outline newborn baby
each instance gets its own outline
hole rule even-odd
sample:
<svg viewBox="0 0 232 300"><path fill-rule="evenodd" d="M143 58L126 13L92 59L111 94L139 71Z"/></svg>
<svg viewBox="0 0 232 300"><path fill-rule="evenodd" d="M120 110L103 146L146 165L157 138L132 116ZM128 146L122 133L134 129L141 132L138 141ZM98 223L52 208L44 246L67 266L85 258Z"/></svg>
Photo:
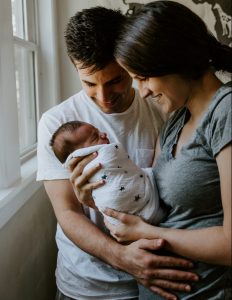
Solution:
<svg viewBox="0 0 232 300"><path fill-rule="evenodd" d="M111 224L118 224L119 221L111 217L104 215L104 208L111 208L123 212L133 214L140 216L147 221L154 224L158 224L164 217L164 213L159 204L159 199L157 190L154 181L152 173L152 168L141 169L132 161L120 143L110 143L106 133L101 132L95 127L88 123L77 121L73 121L64 124L59 127L53 135L50 144L57 158L67 167L70 160L75 157L79 157L88 155L94 152L98 152L98 156L87 165L84 170L85 171L101 162L102 168L96 174L91 177L90 182L95 182L101 180L105 181L104 185L92 191L92 194L95 204Z"/></svg>

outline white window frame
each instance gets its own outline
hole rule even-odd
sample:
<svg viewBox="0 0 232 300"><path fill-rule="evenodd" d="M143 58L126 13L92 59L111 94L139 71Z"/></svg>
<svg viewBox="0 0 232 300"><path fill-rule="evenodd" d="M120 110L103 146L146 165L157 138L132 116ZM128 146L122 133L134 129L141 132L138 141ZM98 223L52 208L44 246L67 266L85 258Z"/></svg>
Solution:
<svg viewBox="0 0 232 300"><path fill-rule="evenodd" d="M21 208L43 184L35 181L37 168L36 161L36 152L32 152L30 157L21 161L19 151L18 120L15 81L14 52L14 42L21 43L21 39L13 37L11 4L11 0L1 0L0 17L0 115L0 139L1 143L0 150L0 228ZM39 49L37 58L39 67L37 81L38 90L36 91L38 99L37 112L37 118L39 119L44 111L55 105L60 98L59 83L58 54L56 24L56 0L39 0L37 3L38 26Z"/></svg>
<svg viewBox="0 0 232 300"><path fill-rule="evenodd" d="M35 100L34 98L35 104L35 111L36 109L35 122L39 121L38 120L38 116L37 112L39 105L38 101L39 99L38 78L38 71L39 73L38 66L38 45L14 36L13 38L14 44L14 46L18 46L21 47L26 50L32 51L34 55L33 59L34 59L33 63L34 71L34 86ZM26 161L27 159L36 153L36 143L27 147L27 149L22 152L20 156L22 162ZM27 70L24 70L24 68L22 68L20 74L22 78L21 78L20 82L25 82L25 84L27 83L27 79L28 75ZM24 90L23 88L22 94L20 96L20 102L22 106L27 105L27 103L26 99L23 94ZM26 125L25 122L27 122L27 118L25 116L24 121L24 125Z"/></svg>

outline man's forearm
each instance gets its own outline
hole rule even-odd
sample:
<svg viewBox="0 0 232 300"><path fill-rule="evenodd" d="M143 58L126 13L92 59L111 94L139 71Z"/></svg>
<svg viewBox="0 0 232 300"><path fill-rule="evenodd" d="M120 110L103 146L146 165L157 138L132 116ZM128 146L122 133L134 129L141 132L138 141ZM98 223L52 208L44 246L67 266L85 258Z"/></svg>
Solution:
<svg viewBox="0 0 232 300"><path fill-rule="evenodd" d="M57 220L65 234L71 241L84 251L104 261L113 266L117 267L116 263L120 255L120 250L123 246L119 244L109 236L108 236L103 232L85 216L82 206L78 201L75 195L69 180L55 180L51 181L45 181L44 184L46 191L49 197L55 213Z"/></svg>
<svg viewBox="0 0 232 300"><path fill-rule="evenodd" d="M58 218L58 222L67 237L80 248L84 251L92 255L117 268L119 267L119 260L122 254L123 246L118 243L109 236L103 232L85 216L82 212L78 212L70 210L67 210L61 214Z"/></svg>

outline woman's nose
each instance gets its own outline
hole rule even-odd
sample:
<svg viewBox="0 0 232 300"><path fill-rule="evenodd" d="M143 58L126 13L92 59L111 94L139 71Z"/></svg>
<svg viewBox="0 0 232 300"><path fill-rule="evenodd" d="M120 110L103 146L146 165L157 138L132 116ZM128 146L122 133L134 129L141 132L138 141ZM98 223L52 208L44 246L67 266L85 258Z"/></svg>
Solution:
<svg viewBox="0 0 232 300"><path fill-rule="evenodd" d="M139 92L141 97L144 98L149 97L147 96L151 95L151 91L150 90L147 86L146 82L138 81L138 86Z"/></svg>
<svg viewBox="0 0 232 300"><path fill-rule="evenodd" d="M141 97L144 98L145 98L152 94L151 90L146 87L142 86L140 87L139 88L139 92Z"/></svg>

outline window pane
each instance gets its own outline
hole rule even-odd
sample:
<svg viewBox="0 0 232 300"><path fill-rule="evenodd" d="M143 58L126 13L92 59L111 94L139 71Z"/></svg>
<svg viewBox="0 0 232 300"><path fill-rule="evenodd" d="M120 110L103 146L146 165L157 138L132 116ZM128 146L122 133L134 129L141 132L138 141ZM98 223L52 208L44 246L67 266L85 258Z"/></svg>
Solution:
<svg viewBox="0 0 232 300"><path fill-rule="evenodd" d="M12 8L12 18L13 32L14 36L36 43L36 10L35 0L11 0Z"/></svg>
<svg viewBox="0 0 232 300"><path fill-rule="evenodd" d="M27 17L27 23L25 26L26 29L27 27L27 35L26 33L27 39L31 42L37 43L36 42L36 19L35 6L35 1L33 0L28 0L27 3L26 7Z"/></svg>
<svg viewBox="0 0 232 300"><path fill-rule="evenodd" d="M12 8L12 18L13 32L14 36L16 36L23 39L25 38L25 34L24 17L24 1L22 0L11 0Z"/></svg>
<svg viewBox="0 0 232 300"><path fill-rule="evenodd" d="M21 155L31 149L36 142L36 105L35 86L34 55L33 51L28 50L19 46L15 46L15 54L16 76L17 104L18 108L19 130L20 147L20 151Z"/></svg>

